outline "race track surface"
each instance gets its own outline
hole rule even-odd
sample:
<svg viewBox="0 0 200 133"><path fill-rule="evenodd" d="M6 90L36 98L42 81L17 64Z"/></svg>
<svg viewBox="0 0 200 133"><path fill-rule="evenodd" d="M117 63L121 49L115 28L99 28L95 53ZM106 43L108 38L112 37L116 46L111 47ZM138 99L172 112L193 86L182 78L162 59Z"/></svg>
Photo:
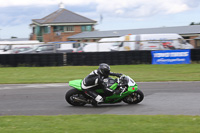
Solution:
<svg viewBox="0 0 200 133"><path fill-rule="evenodd" d="M155 115L159 114L172 115L200 115L200 81L194 82L142 82L138 83L139 88L144 92L145 96L144 100L140 104L134 105L129 105L122 102L117 104L103 104L98 107L94 107L90 105L87 105L83 107L74 107L68 104L65 100L65 93L71 88L66 84L61 83L55 84L22 84L14 85L16 84L8 85L0 85L0 115L61 115L84 114L125 114L148 115Z"/></svg>

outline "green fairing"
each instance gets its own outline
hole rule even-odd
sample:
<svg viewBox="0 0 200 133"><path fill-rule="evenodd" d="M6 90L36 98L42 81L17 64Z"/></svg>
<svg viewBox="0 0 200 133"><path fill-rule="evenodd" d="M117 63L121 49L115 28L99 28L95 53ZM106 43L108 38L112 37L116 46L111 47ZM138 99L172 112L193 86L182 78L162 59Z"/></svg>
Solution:
<svg viewBox="0 0 200 133"><path fill-rule="evenodd" d="M133 86L130 86L128 89L128 91L124 92L120 97L119 93L117 96L116 94L108 97L106 97L105 103L111 103L110 101L112 100L112 103L114 103L119 101L128 95L132 93L133 93L133 92L138 90L138 87L136 83L133 90Z"/></svg>
<svg viewBox="0 0 200 133"><path fill-rule="evenodd" d="M132 93L133 93L133 92L138 90L138 86L136 83L135 86L130 86L128 87L128 91L124 92L121 96L119 94L115 94L111 96L107 97L106 96L105 103L114 103L119 101L128 95ZM79 80L75 80L69 81L69 86L73 87L81 91L83 91L81 87L82 79L77 79ZM115 83L109 88L114 90L118 87L118 83ZM100 94L105 92L101 89L97 89L96 92Z"/></svg>
<svg viewBox="0 0 200 133"><path fill-rule="evenodd" d="M115 90L117 88L118 84L119 83L115 83L109 88ZM101 89L97 89L96 92L100 94L105 92Z"/></svg>
<svg viewBox="0 0 200 133"><path fill-rule="evenodd" d="M136 83L134 87L136 89L133 89L133 86L130 86L128 89L128 91L133 92L138 90L138 85Z"/></svg>
<svg viewBox="0 0 200 133"><path fill-rule="evenodd" d="M75 80L69 81L69 86L73 87L81 91L82 91L81 85L82 81L82 79L77 79L79 80ZM115 89L117 88L118 83L114 83L110 88L114 90ZM103 93L105 92L101 89L96 90L97 93Z"/></svg>
<svg viewBox="0 0 200 133"><path fill-rule="evenodd" d="M115 83L109 88L115 90L117 88L118 84L119 83Z"/></svg>
<svg viewBox="0 0 200 133"><path fill-rule="evenodd" d="M73 87L81 91L82 91L81 85L82 81L82 79L77 79L79 80L75 80L69 81L69 86Z"/></svg>

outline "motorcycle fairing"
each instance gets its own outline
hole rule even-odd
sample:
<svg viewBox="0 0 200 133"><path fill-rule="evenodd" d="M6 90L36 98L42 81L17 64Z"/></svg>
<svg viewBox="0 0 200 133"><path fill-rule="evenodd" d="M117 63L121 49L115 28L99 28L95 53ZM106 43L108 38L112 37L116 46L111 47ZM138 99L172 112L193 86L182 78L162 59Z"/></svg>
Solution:
<svg viewBox="0 0 200 133"><path fill-rule="evenodd" d="M120 94L115 94L111 96L107 97L106 98L105 103L114 103L119 102L125 97L129 95L135 91L139 90L138 89L138 87L136 83L135 86L130 86L128 87L128 91L125 91L125 92L121 94L121 97Z"/></svg>
<svg viewBox="0 0 200 133"><path fill-rule="evenodd" d="M82 79L77 79L79 80L75 80L69 81L69 86L73 87L81 91L82 91L81 82L82 84ZM113 90L117 88L118 83L114 83L110 88L110 89L114 89ZM99 93L103 93L103 90L101 89L95 90Z"/></svg>
<svg viewBox="0 0 200 133"><path fill-rule="evenodd" d="M82 79L79 79L75 80L69 81L69 86L73 87L81 91L82 91L81 85L82 81Z"/></svg>

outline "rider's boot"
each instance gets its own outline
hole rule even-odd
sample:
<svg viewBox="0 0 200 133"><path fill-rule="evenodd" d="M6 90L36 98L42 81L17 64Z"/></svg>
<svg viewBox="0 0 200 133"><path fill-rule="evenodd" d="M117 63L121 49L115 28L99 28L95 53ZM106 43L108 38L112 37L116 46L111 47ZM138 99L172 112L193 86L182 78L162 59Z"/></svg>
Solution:
<svg viewBox="0 0 200 133"><path fill-rule="evenodd" d="M89 90L88 90L84 92L86 93L85 94L91 97L92 99L91 103L93 106L97 106L99 102L100 103L103 102L103 97L97 93L93 91Z"/></svg>

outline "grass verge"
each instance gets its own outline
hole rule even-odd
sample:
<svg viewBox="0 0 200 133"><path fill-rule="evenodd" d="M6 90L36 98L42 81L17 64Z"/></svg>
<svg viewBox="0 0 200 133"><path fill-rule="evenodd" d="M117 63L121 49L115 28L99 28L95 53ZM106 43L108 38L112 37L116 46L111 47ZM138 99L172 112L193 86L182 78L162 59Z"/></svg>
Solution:
<svg viewBox="0 0 200 133"><path fill-rule="evenodd" d="M110 133L167 133L181 133L185 132L194 133L199 133L200 129L200 116L179 116L157 115L151 116L143 115L137 116L139 115L72 115L66 116L60 115L58 116L0 116L0 132L5 133L15 132L16 133L74 133L103 133L101 132Z"/></svg>
<svg viewBox="0 0 200 133"><path fill-rule="evenodd" d="M88 75L90 72L98 68L98 66L65 66L63 67L6 67L0 68L0 84L21 83L62 83L67 82L74 79L81 79ZM121 73L128 75L133 78L136 82L162 81L200 81L200 64L182 64L180 65L121 65L111 66L111 71Z"/></svg>

